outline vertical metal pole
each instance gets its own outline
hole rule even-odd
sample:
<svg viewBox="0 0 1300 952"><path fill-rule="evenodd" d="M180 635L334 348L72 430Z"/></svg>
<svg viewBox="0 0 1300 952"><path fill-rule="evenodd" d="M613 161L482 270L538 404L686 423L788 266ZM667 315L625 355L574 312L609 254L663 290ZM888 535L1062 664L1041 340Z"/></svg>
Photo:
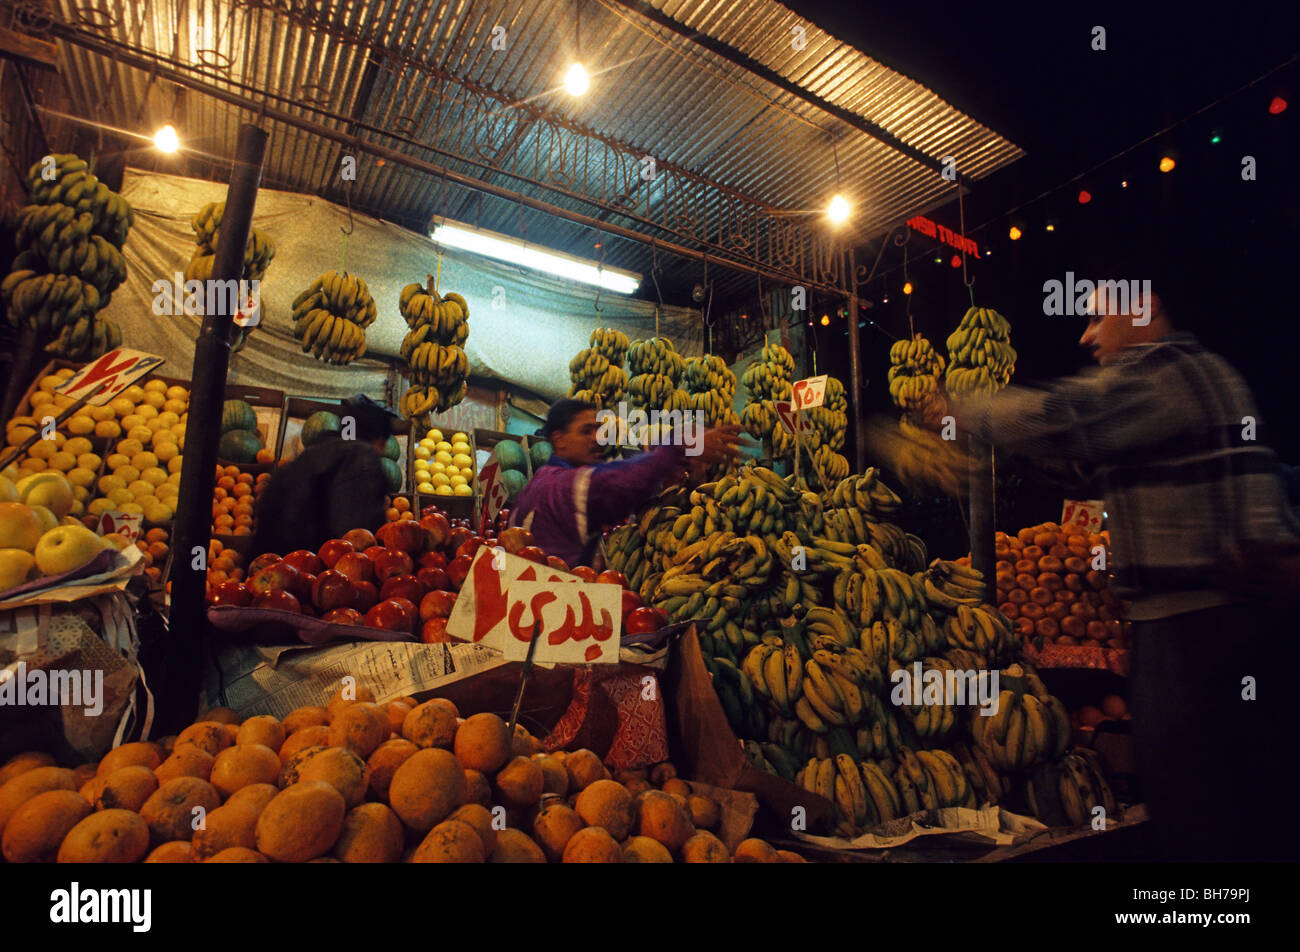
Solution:
<svg viewBox="0 0 1300 952"><path fill-rule="evenodd" d="M192 720L197 712L205 625L206 560L210 534L211 494L230 351L228 342L234 315L221 306L216 313L205 313L195 350L185 447L173 541L176 569L173 573L166 672L159 695L159 732L170 734ZM252 124L241 124L211 280L239 282L257 193L260 184L268 134ZM226 295L210 295L224 303Z"/></svg>
<svg viewBox="0 0 1300 952"><path fill-rule="evenodd" d="M848 388L850 397L849 411L854 445L854 473L862 473L865 468L865 440L863 428L863 415L861 405L861 380L859 320L859 301L856 291L856 266L854 249L850 247L848 281L851 290L849 294L848 303L849 311L848 320L850 367L850 383Z"/></svg>
<svg viewBox="0 0 1300 952"><path fill-rule="evenodd" d="M36 359L37 332L28 326L21 331L16 350L10 368L10 373L0 410L0 419L8 420L13 417L24 392L37 368Z"/></svg>
<svg viewBox="0 0 1300 952"><path fill-rule="evenodd" d="M995 541L992 451L989 446L970 437L967 444L970 462L969 475L969 537L972 567L983 574L986 601L993 602L995 590Z"/></svg>

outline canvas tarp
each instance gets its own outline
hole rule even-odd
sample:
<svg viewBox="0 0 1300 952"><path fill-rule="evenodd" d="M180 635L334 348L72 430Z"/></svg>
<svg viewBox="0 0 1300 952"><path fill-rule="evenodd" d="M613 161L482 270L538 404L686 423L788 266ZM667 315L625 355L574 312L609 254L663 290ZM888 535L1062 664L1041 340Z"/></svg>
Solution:
<svg viewBox="0 0 1300 952"><path fill-rule="evenodd" d="M288 393L338 397L361 391L382 398L386 363L371 357L396 358L407 327L397 308L400 288L438 270L438 247L428 238L393 224L352 213L352 231L346 242L346 268L365 279L378 307L378 318L367 331L368 356L346 367L329 366L302 353L292 335L291 302L317 275L344 265L344 230L350 223L347 209L304 194L261 189L252 223L272 238L276 253L262 282L263 323L231 361L231 381L284 390ZM508 382L553 401L569 388L568 361L586 346L595 326L617 327L633 339L655 335L655 304L607 292L600 294L601 314L595 311L596 289L447 248L442 255L439 288L463 294L470 306L470 334L466 346L471 374ZM128 169L121 192L135 210L135 221L124 250L129 275L103 314L120 323L126 346L164 355L167 375L190 378L198 317L155 313L155 280L172 281L196 250L190 218L206 203L225 200L226 184ZM660 331L686 356L702 353L702 333L697 311L669 306L660 313ZM531 240L545 245L544 235L531 235Z"/></svg>

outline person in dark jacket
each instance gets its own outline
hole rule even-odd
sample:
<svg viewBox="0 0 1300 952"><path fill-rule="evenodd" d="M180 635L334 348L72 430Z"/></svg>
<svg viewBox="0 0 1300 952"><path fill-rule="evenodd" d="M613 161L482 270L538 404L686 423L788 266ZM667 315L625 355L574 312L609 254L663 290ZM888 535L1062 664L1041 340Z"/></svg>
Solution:
<svg viewBox="0 0 1300 952"><path fill-rule="evenodd" d="M269 482L257 506L253 555L271 552L281 555L299 549L316 550L324 542L355 528L377 529L383 524L387 484L379 459L392 429L393 416L383 407L363 398L353 398L343 404L339 414L344 427L340 436L327 438L305 449L296 459L278 469Z"/></svg>

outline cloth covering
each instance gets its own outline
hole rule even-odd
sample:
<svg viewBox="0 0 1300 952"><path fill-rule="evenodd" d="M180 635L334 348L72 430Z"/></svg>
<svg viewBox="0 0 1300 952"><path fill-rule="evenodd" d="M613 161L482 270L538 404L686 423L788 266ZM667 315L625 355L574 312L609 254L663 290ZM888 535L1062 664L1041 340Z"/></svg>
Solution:
<svg viewBox="0 0 1300 952"><path fill-rule="evenodd" d="M382 397L385 365L379 358L396 358L407 327L397 307L400 288L437 272L437 247L430 239L396 225L353 213L353 233L347 238L346 268L365 279L378 307L378 318L367 331L368 356L346 367L332 367L302 353L292 336L291 303L319 274L342 265L348 210L307 194L261 189L252 224L272 238L276 253L262 282L263 321L230 363L230 381L325 397L340 397L359 392ZM595 326L615 327L634 339L655 334L655 304L602 290L600 316L594 309L596 289L447 248L443 254L439 290L460 292L470 304L470 335L466 344L471 374L513 383L551 401L565 395L570 384L568 361L587 345ZM225 200L227 184L128 169L121 192L135 210L135 221L124 249L128 276L102 314L120 323L126 345L164 356L166 375L190 379L199 317L154 315L154 280L172 281L196 250L190 218L208 202ZM668 306L660 314L660 331L685 357L702 354L702 331L696 310ZM531 235L531 240L545 245L546 235Z"/></svg>

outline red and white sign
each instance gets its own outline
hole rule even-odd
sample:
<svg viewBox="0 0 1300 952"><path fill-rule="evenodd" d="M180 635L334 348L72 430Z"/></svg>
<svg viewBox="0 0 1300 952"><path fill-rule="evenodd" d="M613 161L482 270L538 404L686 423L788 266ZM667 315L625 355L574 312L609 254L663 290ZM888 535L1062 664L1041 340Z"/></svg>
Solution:
<svg viewBox="0 0 1300 952"><path fill-rule="evenodd" d="M792 389L792 398L791 402L794 409L799 410L809 409L823 405L828 375L819 375L794 382Z"/></svg>
<svg viewBox="0 0 1300 952"><path fill-rule="evenodd" d="M1102 500L1068 500L1064 500L1062 515L1060 520L1062 527L1074 526L1087 532L1096 533L1101 531L1104 512L1104 504Z"/></svg>
<svg viewBox="0 0 1300 952"><path fill-rule="evenodd" d="M792 434L798 433L802 434L811 430L812 424L801 414L794 410L790 402L786 401L776 401L775 406L780 421L785 430Z"/></svg>
<svg viewBox="0 0 1300 952"><path fill-rule="evenodd" d="M236 326L245 327L256 327L260 322L260 299L259 282L253 281L251 282L241 282L241 286L246 288L245 296L233 318L233 322Z"/></svg>
<svg viewBox="0 0 1300 952"><path fill-rule="evenodd" d="M130 542L136 542L142 535L142 514L136 513L126 513L115 510L109 510L102 513L97 529L99 536L115 533L122 535Z"/></svg>
<svg viewBox="0 0 1300 952"><path fill-rule="evenodd" d="M479 471L476 476L481 502L479 527L488 527L504 505L508 495L498 460L494 449L488 461Z"/></svg>
<svg viewBox="0 0 1300 952"><path fill-rule="evenodd" d="M77 400L87 396L103 384L103 389L86 401L90 406L102 406L124 391L135 381L165 362L162 357L123 348L118 348L87 364L61 384L55 391Z"/></svg>
<svg viewBox="0 0 1300 952"><path fill-rule="evenodd" d="M622 590L616 583L583 583L579 577L483 545L477 552L447 623L447 632L454 637L500 650L508 661L525 659L536 621L540 618L542 626L533 661L548 663L602 664L618 662L621 627Z"/></svg>

